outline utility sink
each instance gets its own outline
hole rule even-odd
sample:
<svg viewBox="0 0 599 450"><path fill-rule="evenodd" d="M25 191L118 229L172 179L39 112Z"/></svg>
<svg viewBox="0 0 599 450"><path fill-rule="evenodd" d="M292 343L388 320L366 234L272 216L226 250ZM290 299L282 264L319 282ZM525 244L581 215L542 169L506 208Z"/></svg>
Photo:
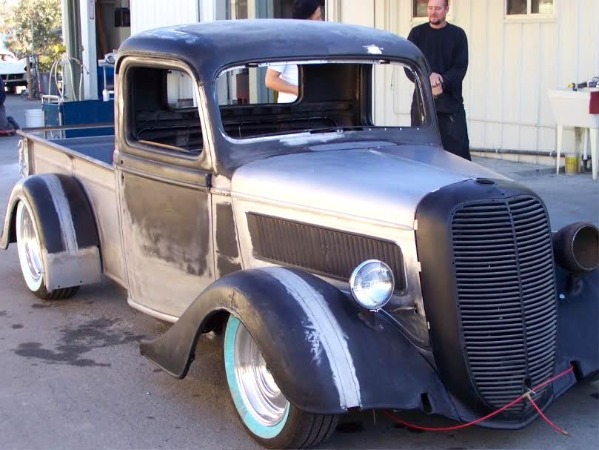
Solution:
<svg viewBox="0 0 599 450"><path fill-rule="evenodd" d="M589 110L592 92L597 92L599 96L599 89L582 89L577 91L567 90L549 90L548 92L554 117L558 126L589 128L599 128L599 114L590 114Z"/></svg>
<svg viewBox="0 0 599 450"><path fill-rule="evenodd" d="M557 156L556 172L559 173L560 167L560 156L562 152L563 127L575 127L583 129L582 137L583 143L583 161L585 161L585 168L588 155L588 142L590 139L591 155L591 166L593 180L597 179L599 166L599 114L591 114L591 110L596 113L596 106L597 98L594 96L599 95L599 89L594 88L575 91L567 90L549 90L548 93L557 127L557 144L556 148ZM593 103L591 106L591 96L593 96Z"/></svg>

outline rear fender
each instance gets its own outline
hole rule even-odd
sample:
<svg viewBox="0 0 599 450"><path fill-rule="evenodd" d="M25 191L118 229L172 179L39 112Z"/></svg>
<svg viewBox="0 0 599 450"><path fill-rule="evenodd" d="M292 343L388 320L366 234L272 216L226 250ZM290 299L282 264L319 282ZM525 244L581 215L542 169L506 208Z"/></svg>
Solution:
<svg viewBox="0 0 599 450"><path fill-rule="evenodd" d="M435 373L422 356L390 323L383 321L377 330L367 326L358 316L359 309L347 295L323 280L297 270L271 267L236 272L220 279L200 295L175 324L164 334L152 340L142 342L140 352L175 377L184 378L192 361L199 337L212 315L225 311L238 317L248 330L258 345L273 377L288 400L302 410L325 414L342 413L353 407L366 409L375 408L422 409L423 393L427 393L427 406L436 412L455 417L453 406Z"/></svg>
<svg viewBox="0 0 599 450"><path fill-rule="evenodd" d="M82 186L74 177L58 174L41 174L27 177L18 181L13 189L9 200L2 234L0 238L0 248L6 249L10 243L16 242L16 209L20 201L26 202L35 218L42 248L42 256L44 268L44 279L48 290L91 283L99 281L102 273L98 234L92 208Z"/></svg>

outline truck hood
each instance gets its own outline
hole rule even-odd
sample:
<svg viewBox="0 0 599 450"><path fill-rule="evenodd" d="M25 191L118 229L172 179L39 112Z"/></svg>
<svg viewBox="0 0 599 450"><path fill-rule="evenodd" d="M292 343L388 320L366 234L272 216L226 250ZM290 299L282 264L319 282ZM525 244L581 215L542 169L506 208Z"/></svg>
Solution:
<svg viewBox="0 0 599 450"><path fill-rule="evenodd" d="M363 148L323 150L327 146L313 147L310 152L290 154L252 162L238 169L232 179L232 197L279 203L291 207L320 211L324 214L347 216L388 223L396 226L413 227L416 208L422 198L429 193L451 184L474 178L506 179L505 177L476 164L453 155L438 148L425 146L369 145L359 144Z"/></svg>

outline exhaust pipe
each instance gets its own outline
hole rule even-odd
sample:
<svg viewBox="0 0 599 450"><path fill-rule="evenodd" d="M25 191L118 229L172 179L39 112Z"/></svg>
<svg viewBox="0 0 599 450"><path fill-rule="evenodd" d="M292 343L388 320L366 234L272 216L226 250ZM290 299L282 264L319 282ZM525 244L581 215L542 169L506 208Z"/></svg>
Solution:
<svg viewBox="0 0 599 450"><path fill-rule="evenodd" d="M554 257L557 264L565 270L576 275L592 271L599 266L599 230L595 225L583 222L578 222L564 227L555 233L552 237L554 253Z"/></svg>

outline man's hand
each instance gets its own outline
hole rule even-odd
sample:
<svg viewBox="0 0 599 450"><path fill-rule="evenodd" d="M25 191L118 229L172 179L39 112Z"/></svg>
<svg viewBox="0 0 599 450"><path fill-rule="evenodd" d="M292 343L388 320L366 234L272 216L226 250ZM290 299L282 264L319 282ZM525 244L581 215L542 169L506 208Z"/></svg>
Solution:
<svg viewBox="0 0 599 450"><path fill-rule="evenodd" d="M442 76L438 74L433 72L430 76L429 78L431 85L433 95L435 98L442 94L443 90L442 86L443 80Z"/></svg>

